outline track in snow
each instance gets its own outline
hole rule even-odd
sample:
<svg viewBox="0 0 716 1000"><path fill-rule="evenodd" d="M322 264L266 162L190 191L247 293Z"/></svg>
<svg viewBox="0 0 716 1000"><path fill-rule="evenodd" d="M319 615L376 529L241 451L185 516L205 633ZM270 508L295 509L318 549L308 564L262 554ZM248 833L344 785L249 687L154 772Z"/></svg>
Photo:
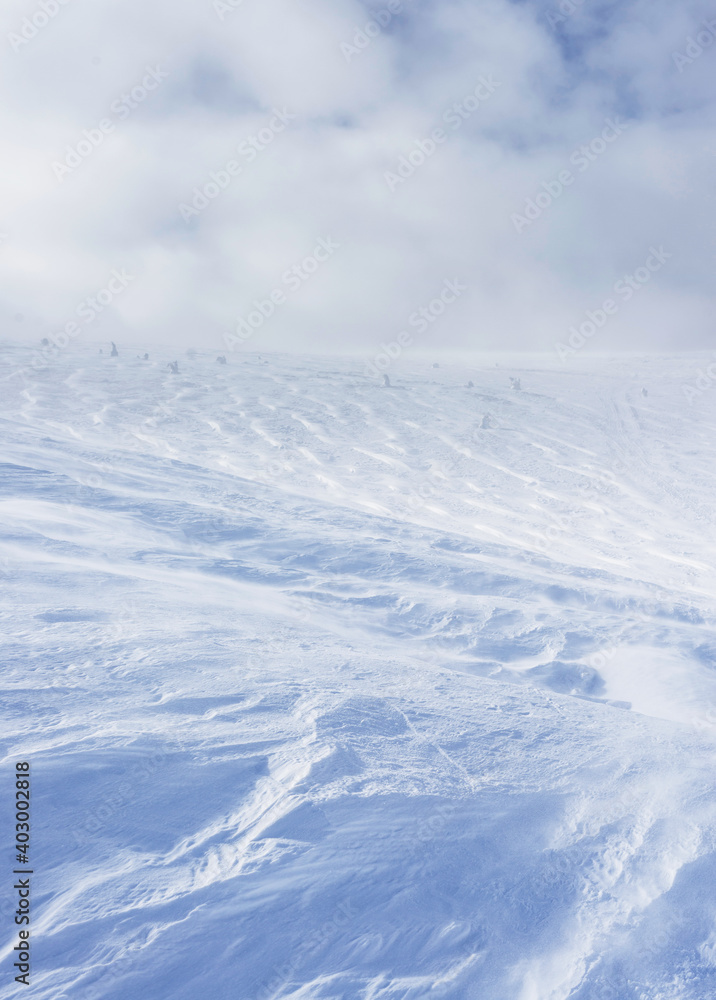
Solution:
<svg viewBox="0 0 716 1000"><path fill-rule="evenodd" d="M584 362L577 370L551 370L533 359L520 367L403 365L384 389L351 360L249 356L220 367L208 355L180 361L179 376L154 363L64 353L43 371L17 375L29 351L4 348L0 564L3 575L3 760L33 760L35 881L33 997L241 998L411 1000L428 996L488 1000L698 1000L713 995L716 965L713 774L716 725L714 470L716 393L688 404L681 389L699 365L689 357ZM522 392L510 390L508 374L521 377Z"/></svg>

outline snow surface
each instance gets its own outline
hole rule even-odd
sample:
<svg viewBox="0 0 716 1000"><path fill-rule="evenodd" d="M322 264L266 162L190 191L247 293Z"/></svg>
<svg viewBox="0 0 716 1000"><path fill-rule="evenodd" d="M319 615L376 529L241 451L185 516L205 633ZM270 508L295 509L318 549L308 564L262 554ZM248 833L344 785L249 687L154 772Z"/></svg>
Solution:
<svg viewBox="0 0 716 1000"><path fill-rule="evenodd" d="M356 360L249 356L179 356L179 375L168 372L169 353L149 362L66 349L39 371L28 369L29 349L3 348L1 517L3 798L10 793L14 760L33 761L33 970L30 990L3 977L0 995L67 1000L289 1000L419 1000L689 1000L716 996L716 678L714 518L716 390L689 402L681 387L697 378L698 358L660 358L477 365L400 363L387 389ZM4 970L13 944L11 882L5 877L2 892Z"/></svg>

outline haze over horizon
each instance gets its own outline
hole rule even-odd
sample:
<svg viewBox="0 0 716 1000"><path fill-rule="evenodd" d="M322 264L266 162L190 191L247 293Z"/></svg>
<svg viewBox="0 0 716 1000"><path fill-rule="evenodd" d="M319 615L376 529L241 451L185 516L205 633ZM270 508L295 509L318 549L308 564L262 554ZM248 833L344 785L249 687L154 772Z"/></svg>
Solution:
<svg viewBox="0 0 716 1000"><path fill-rule="evenodd" d="M706 221L714 207L713 70L716 24L706 3L626 2L458 2L311 0L299 9L285 1L101 3L12 2L0 14L7 50L3 65L2 153L6 171L0 210L2 338L34 344L76 322L73 343L131 342L226 350L225 332L237 337L236 350L373 354L407 330L414 351L551 351L587 322L585 352L707 350L713 325L713 233ZM426 318L450 281L454 288Z"/></svg>

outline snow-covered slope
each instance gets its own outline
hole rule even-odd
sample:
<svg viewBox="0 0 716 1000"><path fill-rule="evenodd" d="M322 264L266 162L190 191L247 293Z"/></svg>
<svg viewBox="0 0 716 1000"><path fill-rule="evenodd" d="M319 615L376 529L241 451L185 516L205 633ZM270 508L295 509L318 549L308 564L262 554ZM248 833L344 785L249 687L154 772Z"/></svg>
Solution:
<svg viewBox="0 0 716 1000"><path fill-rule="evenodd" d="M3 772L11 790L13 762L30 758L33 771L33 996L39 1000L270 1000L418 1000L703 1000L716 994L716 687L714 486L716 391L686 398L702 361L690 357L585 361L560 369L529 360L520 367L407 363L390 371L391 389L348 359L181 357L177 376L157 363L65 351L40 372L26 368L29 350L2 349L1 520ZM2 886L3 968L9 973L13 943L11 882ZM21 991L6 974L0 998Z"/></svg>

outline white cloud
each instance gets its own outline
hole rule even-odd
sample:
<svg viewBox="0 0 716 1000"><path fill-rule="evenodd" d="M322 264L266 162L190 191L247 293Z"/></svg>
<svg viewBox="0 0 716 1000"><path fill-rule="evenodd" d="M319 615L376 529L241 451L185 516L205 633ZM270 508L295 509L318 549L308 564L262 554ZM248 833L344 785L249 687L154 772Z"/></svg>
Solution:
<svg viewBox="0 0 716 1000"><path fill-rule="evenodd" d="M443 279L459 277L470 289L433 334L435 346L550 348L563 331L601 300L622 273L638 265L652 243L673 252L673 263L604 331L599 347L700 346L711 341L713 245L706 221L713 212L711 130L714 46L679 72L672 57L710 14L705 4L584 2L562 25L550 26L545 3L408 2L350 61L340 49L387 4L362 5L351 0L246 0L221 21L210 2L125 1L90 4L71 0L17 53L9 42L0 73L7 98L0 112L0 143L5 166L0 207L4 331L33 337L65 324L75 304L102 284L113 267L132 268L138 278L113 307L116 335L220 348L222 333L323 237L332 236L342 247L252 339L256 349L357 350L372 354ZM567 166L574 149L598 136L609 116L630 120L629 128L518 236L510 217ZM243 172L188 224L177 207L234 156ZM392 193L383 176L436 127L446 128L447 140ZM106 117L114 128L60 183L51 166ZM250 162L236 151L240 143L267 126L276 107L297 116ZM455 131L443 116L474 90L484 73L501 84ZM111 106L158 65L169 75L122 119ZM39 8L23 1L4 10L4 38ZM17 312L34 319L21 328L11 319Z"/></svg>

